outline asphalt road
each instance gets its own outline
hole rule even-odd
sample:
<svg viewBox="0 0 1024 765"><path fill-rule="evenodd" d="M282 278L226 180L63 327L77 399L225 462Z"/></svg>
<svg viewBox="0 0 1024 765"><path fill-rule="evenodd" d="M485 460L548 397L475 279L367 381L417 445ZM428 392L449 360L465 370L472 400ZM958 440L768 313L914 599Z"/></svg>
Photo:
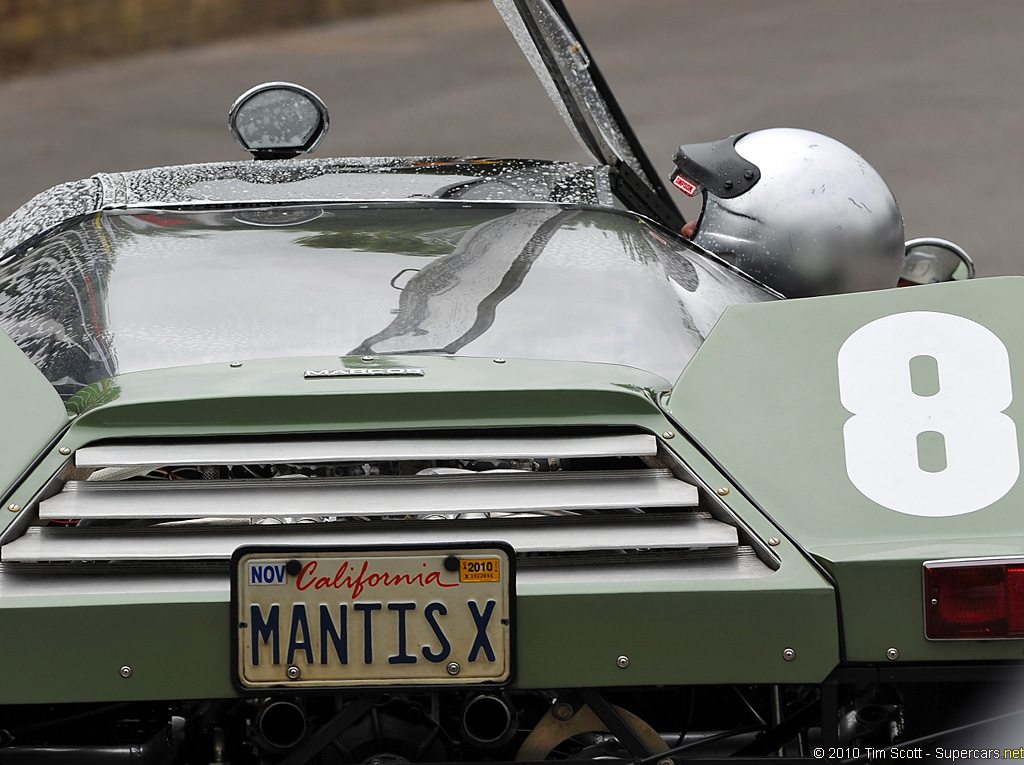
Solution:
<svg viewBox="0 0 1024 765"><path fill-rule="evenodd" d="M860 151L890 183L902 207L908 237L928 234L953 238L973 253L981 275L1024 273L1024 251L1016 231L1024 209L1014 178L1024 177L1024 4L1016 0L648 0L568 0L579 27L657 167L668 173L672 151L679 143L710 140L741 131L779 125L806 127L834 136ZM245 158L225 130L226 111L236 95L264 79L294 80L317 90L332 110L332 126L319 155L451 154L585 159L490 4L481 0L463 0L398 14L198 48L156 53L0 83L0 217L51 184L96 173L186 162Z"/></svg>

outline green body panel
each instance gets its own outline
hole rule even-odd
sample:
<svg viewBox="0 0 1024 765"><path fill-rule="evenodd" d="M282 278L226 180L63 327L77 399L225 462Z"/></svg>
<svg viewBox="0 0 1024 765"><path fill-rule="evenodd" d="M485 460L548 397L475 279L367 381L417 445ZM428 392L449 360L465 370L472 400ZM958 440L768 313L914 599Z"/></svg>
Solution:
<svg viewBox="0 0 1024 765"><path fill-rule="evenodd" d="M534 688L719 683L819 683L836 664L835 608L832 596L799 562L761 579L660 582L652 586L591 583L555 590L519 588L518 604L517 688ZM139 699L212 698L232 696L229 632L230 615L226 579L221 590L82 599L70 595L4 599L0 608L0 672L0 703L37 703ZM48 656L48 672L42 673L25 655ZM790 662L782 658L784 649L792 647L797 657ZM617 658L624 655L630 658L629 667L619 668ZM122 666L132 667L131 678L120 677Z"/></svg>
<svg viewBox="0 0 1024 765"><path fill-rule="evenodd" d="M82 413L51 453L47 454L24 487L38 490L66 461L56 447L74 449L100 440L162 436L420 430L463 428L492 430L515 427L631 427L661 435L672 427L655 403L656 390L668 388L665 381L644 372L613 365L462 358L412 357L375 360L375 366L424 368L424 377L303 380L304 370L367 366L359 359L335 357L221 364L128 375L87 389L69 407ZM593 581L518 585L517 686L526 688L744 682L788 683L821 682L839 661L834 591L792 545L785 541L775 549L779 566L759 577L617 582ZM0 703L232 696L227 578L213 578L211 586L169 588L165 576L163 589L134 586L133 593L81 596L73 593L0 598ZM711 486L723 485L724 478L680 437L665 441ZM734 510L747 519L743 533L766 539L780 532L737 495ZM30 653L55 657L60 671L41 675L23 660ZM629 667L618 667L618 656L629 656ZM131 666L131 678L121 678L120 667ZM795 660L783 658L787 647L795 652Z"/></svg>
<svg viewBox="0 0 1024 765"><path fill-rule="evenodd" d="M44 703L88 701L226 697L234 694L228 673L229 647L227 637L228 607L220 593L190 592L132 596L123 594L87 598L63 595L0 599L0 672L5 680L0 686L0 703ZM46 657L44 670L30 657ZM131 677L122 677L122 666L131 668Z"/></svg>
<svg viewBox="0 0 1024 765"><path fill-rule="evenodd" d="M543 687L751 683L820 683L839 660L834 593L795 555L794 562L761 579L701 580L651 584L637 582L633 587L591 586L551 592L519 589L519 687ZM619 655L630 657L629 667L622 669L615 664ZM783 655L788 647L796 653L790 662Z"/></svg>
<svg viewBox="0 0 1024 765"><path fill-rule="evenodd" d="M6 498L11 487L31 465L38 455L69 421L60 398L44 377L6 334L0 331L0 420L3 424L0 439L0 499ZM5 526L9 519L4 517L0 522L0 526Z"/></svg>
<svg viewBox="0 0 1024 765"><path fill-rule="evenodd" d="M664 420L654 401L656 391L669 385L662 378L639 370L607 364L426 356L379 356L366 363L359 357L313 357L243 362L236 367L224 363L128 374L86 388L69 402L69 408L82 413L68 437L80 444L94 438L129 437L135 434L151 437L195 435L373 431L498 427L642 424L647 417L655 428ZM421 368L424 376L370 377L303 379L306 370L368 369Z"/></svg>
<svg viewBox="0 0 1024 765"><path fill-rule="evenodd" d="M940 349L937 378L920 359L933 351L908 352L906 379L915 391L891 391L884 380L872 381L870 368L861 384L869 397L885 402L904 396L906 406L945 407L969 413L959 432L971 434L973 419L1011 419L1018 444L1024 443L1024 329L1018 313L1024 298L1024 278L1003 278L730 308L677 382L668 402L668 411L790 537L823 563L837 579L842 605L848 661L885 662L887 648L897 648L900 661L993 660L1024 658L1024 640L929 642L924 637L922 562L932 559L1024 555L1024 481L1007 479L1005 491L987 505L958 514L934 517L933 499L924 496L911 512L894 510L870 498L855 485L847 468L861 442L846 442L843 429L854 416L842 403L838 354L852 334L879 318L926 311L924 326L936 325L934 313L970 319L970 338L992 333L1006 349L1010 371L994 375L961 368L961 356L947 358ZM984 387L992 377L1012 379L1012 401L1007 405L984 394L970 395L970 385L954 391L954 372ZM937 457L927 439L917 438L921 473L940 473L946 468L941 443ZM938 414L917 428L927 435L947 429ZM964 471L964 485L969 495L985 487L987 482ZM903 412L894 408L881 422L880 436L885 436L884 422L899 420ZM896 336L891 343L922 344L922 338ZM962 465L951 450L949 469L959 471ZM867 367L889 363L870 356ZM989 449L987 436L975 446ZM992 361L987 355L979 363L986 368ZM969 416L979 406L983 417ZM953 392L962 398L951 406Z"/></svg>

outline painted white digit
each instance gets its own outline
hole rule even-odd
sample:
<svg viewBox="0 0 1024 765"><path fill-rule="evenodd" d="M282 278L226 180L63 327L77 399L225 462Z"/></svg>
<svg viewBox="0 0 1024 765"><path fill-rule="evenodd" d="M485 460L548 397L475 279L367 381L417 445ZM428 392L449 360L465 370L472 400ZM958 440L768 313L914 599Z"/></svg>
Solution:
<svg viewBox="0 0 1024 765"><path fill-rule="evenodd" d="M853 333L839 350L838 363L841 402L853 414L844 427L847 472L854 486L870 499L887 508L904 514L938 517L965 514L989 506L1007 494L1019 478L1020 464L1015 423L1003 412L1011 403L1012 393L1009 358L1005 345L993 332L974 321L957 315L926 311L896 314L873 321ZM912 359L930 356L938 373L938 390L914 390L911 373ZM945 448L944 464L923 465L919 444L927 438Z"/></svg>

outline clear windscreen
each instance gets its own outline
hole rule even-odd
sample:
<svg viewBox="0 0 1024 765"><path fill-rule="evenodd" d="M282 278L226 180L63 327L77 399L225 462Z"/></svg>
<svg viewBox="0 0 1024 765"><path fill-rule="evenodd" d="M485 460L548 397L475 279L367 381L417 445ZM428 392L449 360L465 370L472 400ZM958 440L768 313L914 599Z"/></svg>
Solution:
<svg viewBox="0 0 1024 765"><path fill-rule="evenodd" d="M728 305L772 299L762 288L691 251L686 243L631 215L606 209L545 204L431 203L426 202L192 210L174 209L104 212L75 219L26 247L16 248L0 264L0 325L65 397L98 379L143 370L246 359L326 355L435 354L605 362L640 368L674 380Z"/></svg>

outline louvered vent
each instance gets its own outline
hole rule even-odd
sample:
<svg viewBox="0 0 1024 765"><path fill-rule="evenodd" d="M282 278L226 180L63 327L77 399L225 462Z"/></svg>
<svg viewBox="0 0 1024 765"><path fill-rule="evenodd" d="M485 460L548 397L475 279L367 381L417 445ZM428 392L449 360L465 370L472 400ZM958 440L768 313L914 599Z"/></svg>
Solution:
<svg viewBox="0 0 1024 765"><path fill-rule="evenodd" d="M613 435L483 437L476 436L349 439L145 442L89 446L75 453L75 475L58 494L38 503L38 522L1 549L3 564L49 570L87 563L93 569L142 568L157 570L215 567L226 570L232 551L244 544L365 546L394 544L508 541L523 565L554 569L574 562L603 567L640 558L654 564L684 558L696 566L752 576L767 571L750 549L739 545L736 528L700 510L699 489L681 480L659 461L657 440L648 434L629 433Z"/></svg>

